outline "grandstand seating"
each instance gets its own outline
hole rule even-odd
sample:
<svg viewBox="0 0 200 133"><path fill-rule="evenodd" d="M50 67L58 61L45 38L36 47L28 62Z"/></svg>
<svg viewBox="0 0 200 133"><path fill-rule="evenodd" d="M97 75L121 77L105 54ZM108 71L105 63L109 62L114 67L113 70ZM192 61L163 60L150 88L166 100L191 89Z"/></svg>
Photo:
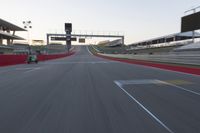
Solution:
<svg viewBox="0 0 200 133"><path fill-rule="evenodd" d="M122 41L123 40L120 39L116 40L110 42L105 46L111 47L122 46Z"/></svg>
<svg viewBox="0 0 200 133"><path fill-rule="evenodd" d="M13 53L13 49L14 51L13 47L5 45L0 45L0 54L8 54Z"/></svg>

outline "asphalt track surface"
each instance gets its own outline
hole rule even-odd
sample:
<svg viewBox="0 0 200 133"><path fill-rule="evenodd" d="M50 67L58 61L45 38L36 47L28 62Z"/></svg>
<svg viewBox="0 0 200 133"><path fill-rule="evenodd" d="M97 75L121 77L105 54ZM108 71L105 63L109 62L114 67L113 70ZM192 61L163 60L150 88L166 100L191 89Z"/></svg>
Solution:
<svg viewBox="0 0 200 133"><path fill-rule="evenodd" d="M117 62L96 57L90 54L86 46L77 46L75 55L68 57L51 61L41 62L38 64L28 64L5 67L0 67L0 133L200 133L200 77L193 75L154 68Z"/></svg>

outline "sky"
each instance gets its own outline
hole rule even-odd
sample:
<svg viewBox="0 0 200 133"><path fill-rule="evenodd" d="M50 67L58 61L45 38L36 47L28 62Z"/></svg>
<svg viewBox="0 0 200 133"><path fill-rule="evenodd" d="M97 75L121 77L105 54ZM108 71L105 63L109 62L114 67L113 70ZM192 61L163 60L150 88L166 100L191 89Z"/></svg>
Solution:
<svg viewBox="0 0 200 133"><path fill-rule="evenodd" d="M23 27L22 21L31 20L32 22L32 28L30 32L31 39L46 39L46 33L63 33L64 29L64 23L69 22L73 23L73 29L75 33L89 33L91 32L101 34L125 34L125 43L128 44L152 38L170 34L180 32L181 22L181 17L185 15L184 12L192 8L200 5L200 0L0 0L0 17L5 20L17 25ZM23 33L22 36L27 37L27 33Z"/></svg>

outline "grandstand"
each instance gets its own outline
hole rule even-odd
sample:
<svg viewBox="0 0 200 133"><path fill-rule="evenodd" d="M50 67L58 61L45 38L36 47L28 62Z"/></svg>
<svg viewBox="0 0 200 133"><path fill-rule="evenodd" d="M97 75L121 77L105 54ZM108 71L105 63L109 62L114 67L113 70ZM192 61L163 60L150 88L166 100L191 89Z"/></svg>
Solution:
<svg viewBox="0 0 200 133"><path fill-rule="evenodd" d="M122 40L121 39L117 39L119 40L115 40L110 42L105 46L112 47L116 47L124 45L122 44Z"/></svg>
<svg viewBox="0 0 200 133"><path fill-rule="evenodd" d="M9 54L13 53L13 49L14 51L13 47L5 45L0 44L0 54Z"/></svg>
<svg viewBox="0 0 200 133"><path fill-rule="evenodd" d="M111 42L108 40L103 41L98 42L98 44L96 45L105 46Z"/></svg>
<svg viewBox="0 0 200 133"><path fill-rule="evenodd" d="M111 41L107 40L103 41L100 41L97 45L103 46L112 47L122 46L123 44L122 43L122 39L116 39L118 40Z"/></svg>
<svg viewBox="0 0 200 133"><path fill-rule="evenodd" d="M47 48L48 53L51 53L49 54L54 53L62 53L66 52L67 48L66 45L64 45L57 43L52 43L48 45Z"/></svg>
<svg viewBox="0 0 200 133"><path fill-rule="evenodd" d="M101 53L110 54L118 54L123 53L123 54L127 53L127 49L126 51L127 47L127 46L124 45L116 47L111 47L99 45L93 45L93 48L97 51Z"/></svg>
<svg viewBox="0 0 200 133"><path fill-rule="evenodd" d="M7 45L9 45L13 44L13 40L24 40L24 38L17 36L15 34L16 31L26 31L25 29L21 28L20 27L15 25L0 18L0 44L3 44L4 40L7 40Z"/></svg>
<svg viewBox="0 0 200 133"><path fill-rule="evenodd" d="M184 32L186 33L181 33L171 34L169 35L156 38L143 41L135 43L129 45L130 47L130 49L143 49L155 47L171 46L180 45L184 45L188 44L192 42L193 34L192 32ZM200 34L196 32L195 33L194 38L200 38Z"/></svg>
<svg viewBox="0 0 200 133"><path fill-rule="evenodd" d="M162 53L166 53L171 52L180 47L193 43L192 38L193 40L193 32L186 32L184 33L180 33L172 34L165 36L160 37L152 39L139 42L129 45L129 50L128 48L129 53L140 54L153 54L157 53L161 54ZM197 32L195 32L194 37L195 38L200 38L200 34Z"/></svg>
<svg viewBox="0 0 200 133"><path fill-rule="evenodd" d="M15 34L16 31L26 31L25 29L21 28L20 27L15 25L0 18L0 54L8 54L13 52L14 51L13 42L15 40L23 40L25 39L16 35Z"/></svg>
<svg viewBox="0 0 200 133"><path fill-rule="evenodd" d="M102 53L112 54L125 53L126 53L126 46L122 44L122 39L118 39L113 41L107 41L109 40L99 42L98 45L94 46L93 47L93 48Z"/></svg>
<svg viewBox="0 0 200 133"><path fill-rule="evenodd" d="M29 44L15 43L9 47L12 47L14 49L13 52L15 54L28 54L30 49Z"/></svg>

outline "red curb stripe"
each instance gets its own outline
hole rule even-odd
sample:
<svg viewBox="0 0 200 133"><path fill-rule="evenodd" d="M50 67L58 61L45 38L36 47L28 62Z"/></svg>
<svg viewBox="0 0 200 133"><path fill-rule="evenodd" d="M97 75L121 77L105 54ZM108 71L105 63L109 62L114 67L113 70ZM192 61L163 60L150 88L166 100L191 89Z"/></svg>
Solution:
<svg viewBox="0 0 200 133"><path fill-rule="evenodd" d="M180 72L191 74L198 75L200 75L200 68L193 68L180 66L176 66L165 64L154 63L146 61L136 60L129 60L117 58L104 56L103 55L95 54L93 55L103 58L112 60L117 61L123 62L131 64L135 64L140 65L153 67L158 68L170 70Z"/></svg>

